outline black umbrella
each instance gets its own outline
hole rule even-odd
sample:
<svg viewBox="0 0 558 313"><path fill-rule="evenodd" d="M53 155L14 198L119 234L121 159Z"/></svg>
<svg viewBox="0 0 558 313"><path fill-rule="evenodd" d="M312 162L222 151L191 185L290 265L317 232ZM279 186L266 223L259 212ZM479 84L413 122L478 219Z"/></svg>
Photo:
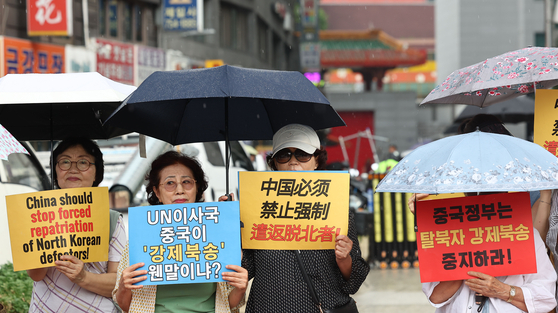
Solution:
<svg viewBox="0 0 558 313"><path fill-rule="evenodd" d="M227 144L226 159L226 180L228 192L229 140L253 140L272 139L274 132L286 125L293 123L305 124L317 130L332 127L346 125L324 96L308 79L298 72L249 69L225 65L215 68L153 73L137 88L107 120L106 124L117 126L162 140L174 145L195 142L220 141L225 140Z"/></svg>
<svg viewBox="0 0 558 313"><path fill-rule="evenodd" d="M534 99L526 95L520 97L514 98L501 102L493 104L487 107L482 108L475 106L467 106L455 120L455 122L460 122L466 119L474 116L478 114L491 114L497 116L502 122L507 123L532 122L534 118Z"/></svg>

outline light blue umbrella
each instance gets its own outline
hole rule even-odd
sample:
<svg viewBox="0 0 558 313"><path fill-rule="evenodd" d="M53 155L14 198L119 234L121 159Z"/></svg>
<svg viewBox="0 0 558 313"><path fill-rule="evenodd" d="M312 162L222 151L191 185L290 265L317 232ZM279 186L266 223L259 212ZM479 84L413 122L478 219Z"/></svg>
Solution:
<svg viewBox="0 0 558 313"><path fill-rule="evenodd" d="M511 136L476 131L471 133L443 138L418 148L401 160L385 177L377 186L376 192L404 192L437 194L441 193L472 192L527 191L550 189L558 189L558 158L537 144Z"/></svg>

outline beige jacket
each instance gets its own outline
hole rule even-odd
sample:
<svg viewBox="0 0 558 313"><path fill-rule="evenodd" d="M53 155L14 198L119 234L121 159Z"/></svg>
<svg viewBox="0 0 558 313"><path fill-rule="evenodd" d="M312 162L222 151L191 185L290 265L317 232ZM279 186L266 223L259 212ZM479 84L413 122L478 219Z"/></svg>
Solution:
<svg viewBox="0 0 558 313"><path fill-rule="evenodd" d="M155 309L155 305L157 286L155 285L147 285L140 289L132 290L132 299L128 313L152 313ZM231 292L234 288L226 283L220 281L217 285L216 292L215 313L238 313L240 308L245 304L245 299L243 298L239 305L232 309L230 307L228 297ZM122 273L129 265L129 246L127 244L118 267L116 283L114 290L112 292L113 299L117 304L116 297L116 293L118 289Z"/></svg>

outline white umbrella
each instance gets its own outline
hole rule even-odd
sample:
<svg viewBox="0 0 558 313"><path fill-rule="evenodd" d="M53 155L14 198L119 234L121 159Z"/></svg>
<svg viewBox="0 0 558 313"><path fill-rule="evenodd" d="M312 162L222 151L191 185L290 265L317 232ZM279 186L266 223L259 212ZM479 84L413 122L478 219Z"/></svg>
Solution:
<svg viewBox="0 0 558 313"><path fill-rule="evenodd" d="M4 77L0 78L0 124L4 125L18 140L62 140L69 136L82 136L94 139L105 139L129 133L129 131L112 126L103 126L102 123L136 87L115 82L95 72L87 73L37 74L9 74Z"/></svg>

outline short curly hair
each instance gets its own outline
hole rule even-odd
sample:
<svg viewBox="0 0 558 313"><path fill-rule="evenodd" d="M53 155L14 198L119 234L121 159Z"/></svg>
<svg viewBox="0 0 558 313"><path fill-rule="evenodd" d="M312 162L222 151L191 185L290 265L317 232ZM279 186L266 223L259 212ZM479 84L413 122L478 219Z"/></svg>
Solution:
<svg viewBox="0 0 558 313"><path fill-rule="evenodd" d="M161 204L154 191L155 187L159 186L160 180L160 174L163 169L169 166L177 164L183 165L191 170L196 181L197 192L196 193L196 202L203 202L203 195L208 186L208 182L200 163L197 159L188 156L182 153L172 150L160 155L152 162L150 171L147 173L145 178L147 182L146 189L148 202L152 205Z"/></svg>

